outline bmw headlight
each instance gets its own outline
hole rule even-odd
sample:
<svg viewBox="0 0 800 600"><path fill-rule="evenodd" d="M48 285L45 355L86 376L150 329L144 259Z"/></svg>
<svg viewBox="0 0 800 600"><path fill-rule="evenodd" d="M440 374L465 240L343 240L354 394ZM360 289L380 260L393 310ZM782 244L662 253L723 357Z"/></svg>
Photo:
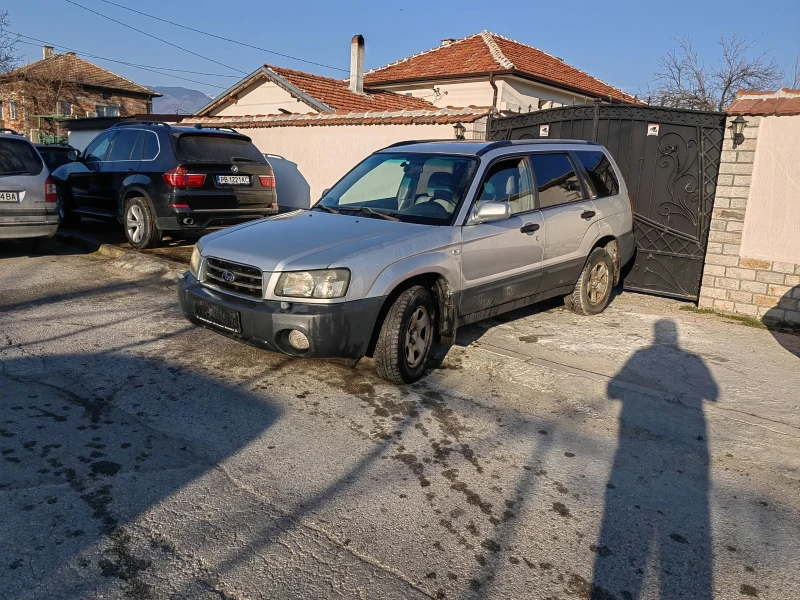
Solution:
<svg viewBox="0 0 800 600"><path fill-rule="evenodd" d="M275 290L275 295L287 297L327 299L343 297L347 291L350 279L350 271L346 269L334 269L330 270L324 270L289 272L282 273L279 278Z"/></svg>
<svg viewBox="0 0 800 600"><path fill-rule="evenodd" d="M202 260L202 256L196 245L191 255L190 264L190 271L194 277L199 279L199 273Z"/></svg>

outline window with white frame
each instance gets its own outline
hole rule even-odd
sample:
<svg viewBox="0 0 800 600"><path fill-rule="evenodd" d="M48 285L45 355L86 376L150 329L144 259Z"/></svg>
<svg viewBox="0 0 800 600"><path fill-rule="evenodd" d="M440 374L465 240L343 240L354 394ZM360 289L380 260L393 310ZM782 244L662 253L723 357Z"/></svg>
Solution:
<svg viewBox="0 0 800 600"><path fill-rule="evenodd" d="M5 118L4 109L4 105L3 101L0 101L0 120L4 119Z"/></svg>
<svg viewBox="0 0 800 600"><path fill-rule="evenodd" d="M18 117L17 104L16 100L10 100L9 103L9 120L17 120Z"/></svg>
<svg viewBox="0 0 800 600"><path fill-rule="evenodd" d="M120 115L119 106L103 105L96 105L96 111L98 117L117 117Z"/></svg>

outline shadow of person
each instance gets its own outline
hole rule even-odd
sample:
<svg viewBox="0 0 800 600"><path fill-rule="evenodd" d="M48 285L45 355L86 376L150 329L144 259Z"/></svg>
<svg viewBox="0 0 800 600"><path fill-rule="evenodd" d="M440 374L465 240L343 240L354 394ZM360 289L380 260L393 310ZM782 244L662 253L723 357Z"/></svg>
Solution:
<svg viewBox="0 0 800 600"><path fill-rule="evenodd" d="M774 338L784 349L800 358L800 284L788 290L781 299L778 306L767 311L762 318L762 322L767 325Z"/></svg>
<svg viewBox="0 0 800 600"><path fill-rule="evenodd" d="M605 495L605 506L594 566L592 600L655 598L671 600L676 598L710 600L713 595L713 562L709 508L709 460L703 402L717 400L718 388L703 360L679 347L676 323L666 319L655 322L653 343L634 354L608 385L608 397L623 402L619 418L619 441Z"/></svg>

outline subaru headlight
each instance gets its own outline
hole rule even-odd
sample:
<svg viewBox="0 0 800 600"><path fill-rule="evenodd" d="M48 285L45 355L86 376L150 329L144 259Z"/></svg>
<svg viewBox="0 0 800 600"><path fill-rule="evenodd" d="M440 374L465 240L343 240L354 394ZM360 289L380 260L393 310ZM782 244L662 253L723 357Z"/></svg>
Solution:
<svg viewBox="0 0 800 600"><path fill-rule="evenodd" d="M327 299L343 297L347 291L350 279L350 271L346 269L334 269L330 270L324 270L289 272L282 273L279 278L275 290L275 295L287 297Z"/></svg>
<svg viewBox="0 0 800 600"><path fill-rule="evenodd" d="M190 272L195 278L199 279L199 273L202 260L202 256L196 245L191 255L190 264Z"/></svg>

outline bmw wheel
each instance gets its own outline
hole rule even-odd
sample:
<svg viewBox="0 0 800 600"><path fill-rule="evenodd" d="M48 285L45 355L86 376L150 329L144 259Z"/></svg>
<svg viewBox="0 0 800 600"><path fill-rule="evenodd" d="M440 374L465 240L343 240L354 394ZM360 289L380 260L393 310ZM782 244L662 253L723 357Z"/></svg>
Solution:
<svg viewBox="0 0 800 600"><path fill-rule="evenodd" d="M146 199L141 197L135 197L128 200L125 205L124 222L125 232L129 243L136 249L143 249L155 247L161 241L162 235L162 231L158 229L148 203Z"/></svg>

